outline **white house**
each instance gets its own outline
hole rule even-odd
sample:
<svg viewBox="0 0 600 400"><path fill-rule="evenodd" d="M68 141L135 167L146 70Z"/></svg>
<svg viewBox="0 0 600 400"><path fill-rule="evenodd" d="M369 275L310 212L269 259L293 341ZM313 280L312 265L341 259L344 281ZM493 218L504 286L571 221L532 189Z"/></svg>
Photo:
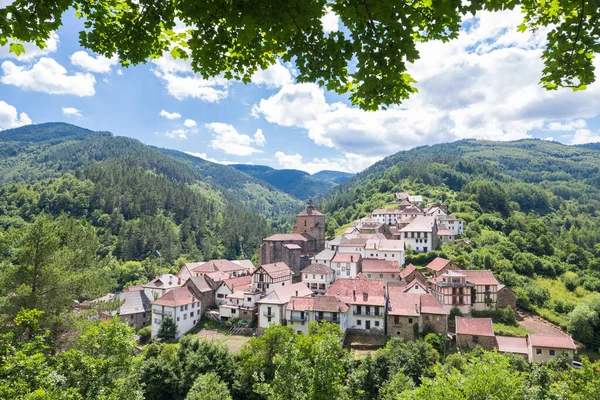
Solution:
<svg viewBox="0 0 600 400"><path fill-rule="evenodd" d="M375 209L371 214L372 219L376 221L390 225L394 225L397 223L400 213L399 209L388 210L390 209Z"/></svg>
<svg viewBox="0 0 600 400"><path fill-rule="evenodd" d="M371 258L392 261L397 261L401 268L404 264L405 258L404 242L402 240L384 239L369 239L365 247L365 256L362 258Z"/></svg>
<svg viewBox="0 0 600 400"><path fill-rule="evenodd" d="M215 302L217 306L227 303L227 297L237 291L241 291L250 290L252 286L252 278L249 274L245 276L243 276L225 280L219 282L215 292Z"/></svg>
<svg viewBox="0 0 600 400"><path fill-rule="evenodd" d="M250 260L232 260L219 259L202 262L187 263L182 265L177 275L184 280L186 280L193 276L207 275L215 281L219 281L245 275L251 275L255 268Z"/></svg>
<svg viewBox="0 0 600 400"><path fill-rule="evenodd" d="M164 295L164 294L170 290L182 286L186 280L180 277L170 274L165 274L157 277L151 281L143 285L142 285L144 292L150 301L157 299Z"/></svg>
<svg viewBox="0 0 600 400"><path fill-rule="evenodd" d="M292 297L288 303L286 309L286 317L287 325L293 327L296 333L301 334L307 334L309 321L325 321L338 324L343 332L347 330L349 306L334 296L317 296L315 297Z"/></svg>
<svg viewBox="0 0 600 400"><path fill-rule="evenodd" d="M464 225L463 221L453 216L445 216L443 217L438 219L439 222L443 224L446 228L456 235L462 235L464 230Z"/></svg>
<svg viewBox="0 0 600 400"><path fill-rule="evenodd" d="M362 257L360 253L346 253L338 252L332 260L331 264L331 268L335 271L335 279L344 278L353 278L357 276L361 272L362 264Z"/></svg>
<svg viewBox="0 0 600 400"><path fill-rule="evenodd" d="M335 272L331 268L324 264L312 264L301 271L301 276L302 282L316 294L325 294L330 285L332 284L335 278Z"/></svg>
<svg viewBox="0 0 600 400"><path fill-rule="evenodd" d="M447 216L447 213L443 206L442 206L438 204L428 206L423 213L427 216L433 216L439 219L443 218L443 217Z"/></svg>
<svg viewBox="0 0 600 400"><path fill-rule="evenodd" d="M369 239L358 234L354 234L350 237L346 237L344 241L337 246L337 253L356 253L360 254L364 259L365 255L365 248L366 244Z"/></svg>
<svg viewBox="0 0 600 400"><path fill-rule="evenodd" d="M313 257L312 262L312 263L323 264L329 267L331 267L331 261L334 257L336 253L336 251L328 248L320 252ZM339 236L340 238L343 236Z"/></svg>
<svg viewBox="0 0 600 400"><path fill-rule="evenodd" d="M401 235L407 249L411 248L416 252L426 252L434 249L438 247L437 223L434 216L427 216L419 215L406 226L400 230Z"/></svg>
<svg viewBox="0 0 600 400"><path fill-rule="evenodd" d="M162 296L152 302L152 337L155 337L164 318L171 318L175 323L177 327L177 331L176 338L178 338L186 333L195 326L201 317L201 306L200 299L195 296L189 285L172 289Z"/></svg>
<svg viewBox="0 0 600 400"><path fill-rule="evenodd" d="M258 322L259 328L264 329L272 325L284 324L285 320L285 309L291 297L310 297L312 292L305 284L300 282L287 286L278 288L272 291L264 297L257 301L258 307Z"/></svg>
<svg viewBox="0 0 600 400"><path fill-rule="evenodd" d="M401 210L398 215L398 220L397 220L399 224L401 223L403 224L414 220L416 217L424 215L420 208L414 205L410 205Z"/></svg>
<svg viewBox="0 0 600 400"><path fill-rule="evenodd" d="M292 282L293 273L286 263L282 262L276 262L278 263L265 264L258 267L252 275L252 287L253 291L257 291L268 292L283 286L290 285Z"/></svg>
<svg viewBox="0 0 600 400"><path fill-rule="evenodd" d="M387 304L387 282L383 280L358 279L337 279L329 289L326 295L337 297L340 301L349 305L351 309L348 320L348 329L353 331L362 333L385 334L385 315Z"/></svg>

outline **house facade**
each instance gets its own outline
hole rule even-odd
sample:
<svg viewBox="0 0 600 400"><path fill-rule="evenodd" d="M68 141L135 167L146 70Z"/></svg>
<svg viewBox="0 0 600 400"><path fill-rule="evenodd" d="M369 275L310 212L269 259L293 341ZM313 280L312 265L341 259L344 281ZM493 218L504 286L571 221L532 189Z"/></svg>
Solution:
<svg viewBox="0 0 600 400"><path fill-rule="evenodd" d="M315 294L324 295L335 279L335 272L331 268L324 264L312 264L302 270L301 274L302 282Z"/></svg>
<svg viewBox="0 0 600 400"><path fill-rule="evenodd" d="M551 360L562 354L567 354L572 357L576 348L572 338L568 336L546 336L533 334L529 334L527 337L527 343L529 354L529 361L537 363L546 362Z"/></svg>
<svg viewBox="0 0 600 400"><path fill-rule="evenodd" d="M360 253L348 253L338 252L331 262L331 267L335 272L335 279L344 278L354 278L361 272L362 268L362 257Z"/></svg>
<svg viewBox="0 0 600 400"><path fill-rule="evenodd" d="M252 290L257 291L268 292L283 286L289 285L292 283L293 273L285 263L281 262L276 262L278 263L265 264L258 267L252 275Z"/></svg>
<svg viewBox="0 0 600 400"><path fill-rule="evenodd" d="M464 314L470 314L472 307L472 290L476 286L472 283L468 282L465 274L457 271L449 271L437 277L430 280L430 288L432 293L441 304L448 309L457 308Z"/></svg>
<svg viewBox="0 0 600 400"><path fill-rule="evenodd" d="M486 350L491 351L497 347L496 340L493 329L492 318L473 318L455 317L456 333L456 342L458 347L462 350L472 349L479 346Z"/></svg>
<svg viewBox="0 0 600 400"><path fill-rule="evenodd" d="M342 302L334 296L325 296L305 297L292 297L288 303L286 309L286 317L287 325L293 327L296 333L301 334L307 334L309 321L325 321L338 324L344 333L348 325L348 312L350 309L348 305Z"/></svg>
<svg viewBox="0 0 600 400"><path fill-rule="evenodd" d="M174 321L177 327L176 339L180 337L192 329L201 318L201 300L195 296L190 287L186 286L182 286L170 290L164 295L152 302L152 337L155 337L158 332L163 319L170 318Z"/></svg>
<svg viewBox="0 0 600 400"><path fill-rule="evenodd" d="M299 282L285 287L279 287L257 301L258 307L258 326L261 331L273 325L284 325L286 320L286 316L285 312L287 304L292 297L308 297L312 296L312 291L303 283Z"/></svg>
<svg viewBox="0 0 600 400"><path fill-rule="evenodd" d="M487 270L461 270L458 271L466 276L466 280L475 286L471 289L471 298L472 308L479 311L484 310L491 310L496 309L498 298L498 287L500 284L491 271Z"/></svg>
<svg viewBox="0 0 600 400"><path fill-rule="evenodd" d="M428 293L406 293L403 287L393 286L388 286L389 298L387 313L387 334L391 336L398 336L408 340L414 340L417 334L421 333L425 328L439 334L445 334L447 330L448 317L449 313L437 300L435 297Z"/></svg>
<svg viewBox="0 0 600 400"><path fill-rule="evenodd" d="M414 218L410 223L401 229L402 239L405 244L405 248L410 248L416 252L426 252L437 248L438 246L437 223L436 225L435 217L419 215Z"/></svg>
<svg viewBox="0 0 600 400"><path fill-rule="evenodd" d="M368 279L376 279L400 282L400 269L398 261L388 261L379 259L365 258L362 264L362 272L366 277Z"/></svg>
<svg viewBox="0 0 600 400"><path fill-rule="evenodd" d="M172 289L182 286L185 280L175 275L169 274L165 274L157 277L151 281L143 285L142 286L144 291L146 295L151 301L159 298L167 292Z"/></svg>
<svg viewBox="0 0 600 400"><path fill-rule="evenodd" d="M252 276L248 275L225 280L218 282L218 285L215 291L215 301L216 307L227 303L227 296L231 295L235 292L250 290L252 286Z"/></svg>

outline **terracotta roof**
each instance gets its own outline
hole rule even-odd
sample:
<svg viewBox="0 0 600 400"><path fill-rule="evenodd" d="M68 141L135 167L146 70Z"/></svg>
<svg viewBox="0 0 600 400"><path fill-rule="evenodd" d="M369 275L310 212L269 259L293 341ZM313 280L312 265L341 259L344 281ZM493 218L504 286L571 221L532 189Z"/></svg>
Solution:
<svg viewBox="0 0 600 400"><path fill-rule="evenodd" d="M388 315L409 316L420 316L420 299L421 295L417 293L404 293L401 287L389 287L389 296Z"/></svg>
<svg viewBox="0 0 600 400"><path fill-rule="evenodd" d="M391 209L375 209L371 214L371 215L388 214L399 214L400 211L397 209L389 210Z"/></svg>
<svg viewBox="0 0 600 400"><path fill-rule="evenodd" d="M450 310L443 307L435 297L429 293L421 294L421 313L426 314L437 314L448 315L450 314Z"/></svg>
<svg viewBox="0 0 600 400"><path fill-rule="evenodd" d="M441 219L444 221L459 221L459 219L453 216L449 215L446 216Z"/></svg>
<svg viewBox="0 0 600 400"><path fill-rule="evenodd" d="M202 274L206 276L207 276L213 280L213 281L218 282L228 279L229 279L229 274L224 272L218 271L209 273Z"/></svg>
<svg viewBox="0 0 600 400"><path fill-rule="evenodd" d="M384 240L380 240L378 250L385 251L393 251L404 250L404 243L402 240L386 239L382 239Z"/></svg>
<svg viewBox="0 0 600 400"><path fill-rule="evenodd" d="M335 296L343 302L350 304L355 304L376 305L385 306L386 302L386 281L373 279L350 279L343 278L335 280L328 290L326 294Z"/></svg>
<svg viewBox="0 0 600 400"><path fill-rule="evenodd" d="M208 273L221 271L222 272L227 272L244 270L249 268L233 262L229 260L221 259L217 260L211 260L204 262L188 263L183 265L188 267L191 271L199 273Z"/></svg>
<svg viewBox="0 0 600 400"><path fill-rule="evenodd" d="M358 236L359 237L355 237L345 238L347 239L338 245L341 247L364 247L365 245L369 240L370 239L366 238Z"/></svg>
<svg viewBox="0 0 600 400"><path fill-rule="evenodd" d="M528 342L533 346L538 347L559 348L564 349L576 349L573 339L569 336L547 336L534 334L530 334L527 337Z"/></svg>
<svg viewBox="0 0 600 400"><path fill-rule="evenodd" d="M310 200L306 208L296 215L299 216L303 216L314 215L318 216L325 215L315 209L312 200Z"/></svg>
<svg viewBox="0 0 600 400"><path fill-rule="evenodd" d="M442 270L449 262L451 261L440 257L438 257L428 264L426 268L430 270L438 272Z"/></svg>
<svg viewBox="0 0 600 400"><path fill-rule="evenodd" d="M250 275L247 275L243 276L229 279L223 280L221 284L227 286L232 292L241 289L245 289L251 287L252 280L252 276Z"/></svg>
<svg viewBox="0 0 600 400"><path fill-rule="evenodd" d="M401 211L400 212L399 214L406 215L422 215L422 213L421 209L416 206L411 204L412 205L408 206Z"/></svg>
<svg viewBox="0 0 600 400"><path fill-rule="evenodd" d="M256 269L253 274L256 273L261 269L272 278L277 278L285 276L292 276L293 274L289 267L288 267L286 263L282 262L276 262L278 263L265 264Z"/></svg>
<svg viewBox="0 0 600 400"><path fill-rule="evenodd" d="M491 318L472 318L456 317L456 334L460 334L478 336L487 336L492 337L494 336L492 320Z"/></svg>
<svg viewBox="0 0 600 400"><path fill-rule="evenodd" d="M522 354L528 354L528 347L526 338L521 337L496 336L496 340L499 352L515 353Z"/></svg>
<svg viewBox="0 0 600 400"><path fill-rule="evenodd" d="M263 240L266 241L307 241L308 239L304 236L301 234L297 234L294 233L290 234L275 234Z"/></svg>
<svg viewBox="0 0 600 400"><path fill-rule="evenodd" d="M332 262L343 262L345 263L358 262L361 257L362 256L358 253L342 253L338 252L334 258L333 257Z"/></svg>
<svg viewBox="0 0 600 400"><path fill-rule="evenodd" d="M232 262L243 267L243 268L251 271L255 269L255 266L253 265L251 260L245 259L241 259L243 260L232 260Z"/></svg>
<svg viewBox="0 0 600 400"><path fill-rule="evenodd" d="M426 285L424 284L419 280L415 278L411 282L407 283L404 287L404 292L406 292L414 288L415 285L417 285L426 292L428 292L428 289Z"/></svg>
<svg viewBox="0 0 600 400"><path fill-rule="evenodd" d="M370 258L364 258L362 266L362 273L399 273L399 268L398 261L390 261L378 259Z"/></svg>
<svg viewBox="0 0 600 400"><path fill-rule="evenodd" d="M278 304L284 304L289 302L290 298L295 297L306 297L312 295L312 291L307 287L305 283L300 282L287 286L279 287L268 294L264 297L260 299L257 303Z"/></svg>
<svg viewBox="0 0 600 400"><path fill-rule="evenodd" d="M466 276L466 280L476 285L498 285L499 283L498 281L490 270L461 270L456 272L462 273Z"/></svg>
<svg viewBox="0 0 600 400"><path fill-rule="evenodd" d="M405 278L413 272L417 270L415 266L412 264L408 264L400 273L400 278L403 279Z"/></svg>
<svg viewBox="0 0 600 400"><path fill-rule="evenodd" d="M192 293L189 287L186 286L182 287L178 287L170 290L161 297L151 303L154 305L159 305L171 307L175 307L183 305L190 304L193 302L199 301Z"/></svg>
<svg viewBox="0 0 600 400"><path fill-rule="evenodd" d="M438 224L438 233L437 231L438 236L452 236L455 234L447 228L447 227L442 224Z"/></svg>
<svg viewBox="0 0 600 400"><path fill-rule="evenodd" d="M164 274L147 283L141 286L145 288L155 288L166 289L181 286L184 282L183 280L175 275L169 274Z"/></svg>
<svg viewBox="0 0 600 400"><path fill-rule="evenodd" d="M139 285L135 285L137 286L130 286L124 289L123 288L123 292L127 292L140 291L144 290L143 286Z"/></svg>
<svg viewBox="0 0 600 400"><path fill-rule="evenodd" d="M335 312L345 312L349 309L348 305L342 302L335 296L318 296L314 297L292 297L287 305L286 310L297 311L312 311Z"/></svg>
<svg viewBox="0 0 600 400"><path fill-rule="evenodd" d="M324 264L318 263L314 263L316 264L311 264L302 270L301 273L326 274L333 274L334 272L332 269Z"/></svg>

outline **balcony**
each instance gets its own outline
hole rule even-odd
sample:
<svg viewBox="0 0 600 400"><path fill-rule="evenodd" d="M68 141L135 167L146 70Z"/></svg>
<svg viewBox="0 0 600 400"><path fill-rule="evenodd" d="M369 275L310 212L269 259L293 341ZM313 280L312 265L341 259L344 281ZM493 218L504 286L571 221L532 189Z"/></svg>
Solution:
<svg viewBox="0 0 600 400"><path fill-rule="evenodd" d="M334 323L340 323L340 321L337 317L333 317L317 316L315 318L316 321L324 321Z"/></svg>
<svg viewBox="0 0 600 400"><path fill-rule="evenodd" d="M153 314L160 315L165 315L170 317L174 316L173 315L172 311L165 311L158 309L153 309L152 312Z"/></svg>
<svg viewBox="0 0 600 400"><path fill-rule="evenodd" d="M306 321L307 319L307 315L302 316L298 315L291 315L289 319L291 321Z"/></svg>
<svg viewBox="0 0 600 400"><path fill-rule="evenodd" d="M359 311L354 310L353 313L353 315L373 316L380 316L380 313L378 312L367 311L363 310Z"/></svg>
<svg viewBox="0 0 600 400"><path fill-rule="evenodd" d="M263 316L271 318L275 317L275 314L272 312L264 311L263 314Z"/></svg>

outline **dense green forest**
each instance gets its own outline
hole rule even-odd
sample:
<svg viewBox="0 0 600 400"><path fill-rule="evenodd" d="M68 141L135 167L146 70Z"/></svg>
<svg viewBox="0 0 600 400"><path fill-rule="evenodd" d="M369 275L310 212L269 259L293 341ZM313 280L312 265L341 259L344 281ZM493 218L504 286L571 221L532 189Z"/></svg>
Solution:
<svg viewBox="0 0 600 400"><path fill-rule="evenodd" d="M229 400L331 400L454 399L458 400L479 399L501 400L524 399L563 399L586 400L597 398L600 381L600 364L582 360L582 368L572 368L569 357L559 357L543 365L532 365L519 355L490 353L478 348L469 353L446 355L443 336L430 333L420 340L405 342L399 338L390 338L385 346L372 355L356 357L342 347L342 332L336 324L310 322L308 336L294 334L293 327L275 326L267 329L264 335L253 339L237 354L230 353L223 344L201 340L193 335L184 336L178 343L160 342L147 345L138 355L133 330L115 318L107 323L88 323L80 338L55 355L52 351L49 333L41 330L38 323L39 310L21 311L15 319L15 329L9 334L0 335L0 399L68 399Z"/></svg>
<svg viewBox="0 0 600 400"><path fill-rule="evenodd" d="M438 251L421 254L407 254L407 262L423 266L436 256L448 257L466 269L492 269L501 281L516 290L519 304L568 329L592 351L600 351L600 226L600 151L597 146L570 146L539 140L525 140L507 143L467 140L453 143L422 147L390 156L338 186L318 205L327 215L327 232L330 237L341 226L369 214L375 208L393 206L394 192L405 191L423 195L428 202L443 201L450 213L467 222L464 237L471 245L444 246Z"/></svg>
<svg viewBox="0 0 600 400"><path fill-rule="evenodd" d="M325 194L337 184L343 182L353 174L335 171L324 171L311 175L303 171L291 169L284 169L278 170L267 166L257 165L237 164L232 167L256 178L261 179L286 193L303 200L313 199Z"/></svg>

